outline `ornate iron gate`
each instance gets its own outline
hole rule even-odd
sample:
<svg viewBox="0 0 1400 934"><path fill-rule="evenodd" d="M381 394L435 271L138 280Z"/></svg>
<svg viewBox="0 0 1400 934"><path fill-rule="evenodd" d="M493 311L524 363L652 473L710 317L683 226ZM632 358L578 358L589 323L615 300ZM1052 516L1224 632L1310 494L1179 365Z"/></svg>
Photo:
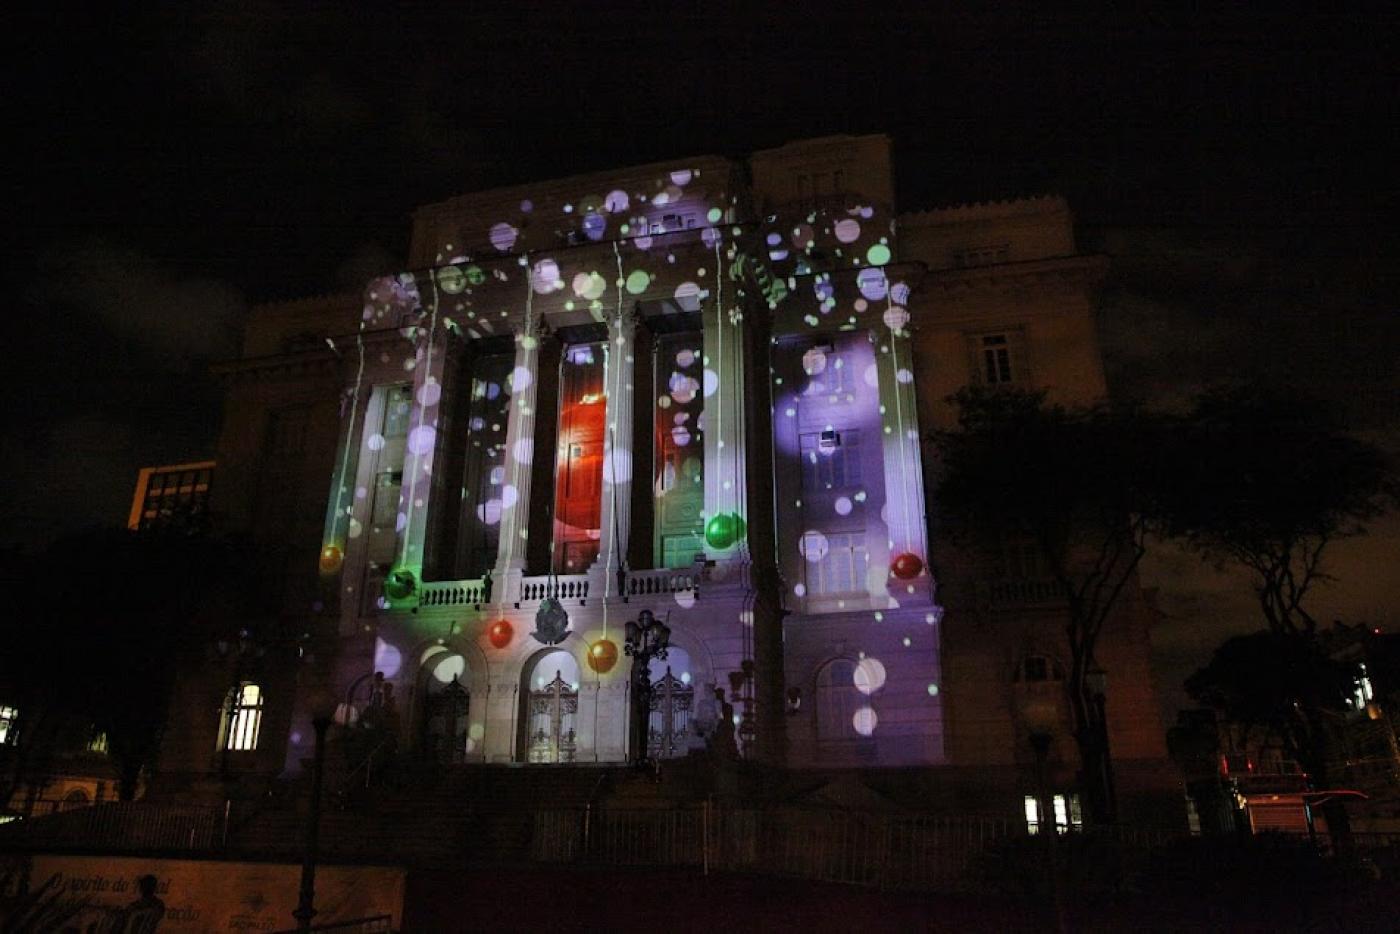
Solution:
<svg viewBox="0 0 1400 934"><path fill-rule="evenodd" d="M527 761L531 763L570 763L576 760L576 737L574 722L578 707L578 692L557 673L555 679L544 687L530 692L529 710L530 714Z"/></svg>
<svg viewBox="0 0 1400 934"><path fill-rule="evenodd" d="M455 676L450 682L437 691L429 690L426 698L424 726L424 749L430 759L442 764L458 764L464 761L468 734L470 694Z"/></svg>
<svg viewBox="0 0 1400 934"><path fill-rule="evenodd" d="M693 688L673 675L668 665L665 675L653 684L651 693L648 747L648 753L651 758L671 758L685 753L694 698Z"/></svg>

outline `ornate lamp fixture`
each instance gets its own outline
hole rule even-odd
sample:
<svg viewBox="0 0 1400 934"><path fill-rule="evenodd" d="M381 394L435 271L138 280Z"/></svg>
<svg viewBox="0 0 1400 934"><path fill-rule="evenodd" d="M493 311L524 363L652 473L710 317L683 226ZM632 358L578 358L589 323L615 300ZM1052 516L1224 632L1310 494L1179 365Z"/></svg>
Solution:
<svg viewBox="0 0 1400 934"><path fill-rule="evenodd" d="M667 657L671 630L665 622L656 619L650 610L642 610L636 621L628 621L625 625L624 652L631 658L632 722L629 749L629 760L640 765L647 760L652 687L649 670L652 659L663 659Z"/></svg>

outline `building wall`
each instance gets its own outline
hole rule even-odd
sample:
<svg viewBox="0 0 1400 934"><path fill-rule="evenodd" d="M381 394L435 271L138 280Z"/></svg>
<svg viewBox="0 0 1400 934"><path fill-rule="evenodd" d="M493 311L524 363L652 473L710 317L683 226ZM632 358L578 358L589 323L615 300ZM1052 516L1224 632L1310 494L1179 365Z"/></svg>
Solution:
<svg viewBox="0 0 1400 934"><path fill-rule="evenodd" d="M711 156L470 195L420 209L413 224L412 271L371 281L361 295L257 310L242 359L224 367L229 386L217 508L229 523L290 543L289 565L313 591L289 591L288 613L321 638L317 664L282 682L305 696L319 683L361 712L373 705L373 671L391 684L405 744L422 744L430 696L450 673L471 696L462 759L504 763L528 758L529 694L547 647L532 634L544 598L557 598L567 612L575 752L579 761L620 761L627 753L628 666L620 631L644 609L667 621L694 693L693 720L713 725L725 692L746 754L804 767L935 766L964 770L1025 768L1013 673L1027 651L1055 652L1062 609L1015 596L1001 569L928 536L926 489L936 497L927 432L952 424L948 394L987 378L1046 388L1057 402L1091 402L1105 393L1091 313L1102 260L1076 255L1068 207L1053 197L896 216L887 138L874 136L806 141L753 155L747 166ZM560 434L560 413L578 404L603 407L602 466L595 563L574 573L550 575L556 489L584 476L558 472L574 441ZM1130 599L1104 639L1104 663L1113 673L1109 711L1115 754L1151 762L1164 756L1149 671L1148 608ZM649 434L671 416L703 473L702 551L696 563L664 568L649 547L665 486ZM461 581L444 572L463 514L500 530L492 572ZM604 357L600 393L571 400L558 378L569 347L591 342ZM286 713L268 754L294 770L310 749L310 715L304 701ZM652 369L652 351L679 330L702 342L700 358ZM289 465L276 425L286 411L305 414L305 437ZM515 355L509 378L482 375L485 351ZM477 425L471 400L495 393L503 408ZM386 437L385 406L402 397L405 421Z"/></svg>

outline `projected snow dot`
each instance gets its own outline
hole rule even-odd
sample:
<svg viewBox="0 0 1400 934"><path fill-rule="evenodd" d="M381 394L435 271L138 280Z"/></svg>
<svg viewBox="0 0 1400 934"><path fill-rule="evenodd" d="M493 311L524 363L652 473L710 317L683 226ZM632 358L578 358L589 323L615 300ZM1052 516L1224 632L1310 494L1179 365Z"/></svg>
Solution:
<svg viewBox="0 0 1400 934"><path fill-rule="evenodd" d="M806 560L811 563L821 562L827 555L829 551L829 542L827 538L821 531L810 530L803 533L799 541L799 551Z"/></svg>
<svg viewBox="0 0 1400 934"><path fill-rule="evenodd" d="M576 296L590 301L600 298L606 290L607 282L598 272L592 271L575 275L572 281L572 288Z"/></svg>
<svg viewBox="0 0 1400 934"><path fill-rule="evenodd" d="M859 238L861 230L859 222L853 219L848 218L839 221L834 225L833 232L838 241L845 244L853 243Z"/></svg>
<svg viewBox="0 0 1400 934"><path fill-rule="evenodd" d="M490 228L489 235L490 242L498 251L505 252L510 251L515 244L518 232L514 227L507 223L502 222L494 225Z"/></svg>
<svg viewBox="0 0 1400 934"><path fill-rule="evenodd" d="M467 282L465 274L461 269L455 266L448 266L438 271L437 275L439 286L449 294L459 294L466 288Z"/></svg>
<svg viewBox="0 0 1400 934"><path fill-rule="evenodd" d="M852 717L852 727L859 735L867 737L872 736L878 723L878 718L872 707L864 706L855 711Z"/></svg>
<svg viewBox="0 0 1400 934"><path fill-rule="evenodd" d="M837 514L843 516L849 515L853 508L852 502L848 497L842 496L837 498L834 504L834 509Z"/></svg>
<svg viewBox="0 0 1400 934"><path fill-rule="evenodd" d="M891 300L897 305L907 305L911 291L907 283L901 281L896 283L891 287L890 294Z"/></svg>
<svg viewBox="0 0 1400 934"><path fill-rule="evenodd" d="M644 270L635 270L628 274L625 283L625 287L629 294L638 295L644 292L650 284L650 275Z"/></svg>
<svg viewBox="0 0 1400 934"><path fill-rule="evenodd" d="M533 376L530 370L523 366L518 366L513 369L509 378L510 382L509 384L512 392L519 392L529 387L533 381Z"/></svg>
<svg viewBox="0 0 1400 934"><path fill-rule="evenodd" d="M547 295L564 288L558 263L552 259L542 259L534 265L531 275L531 285L535 292L542 295Z"/></svg>
<svg viewBox="0 0 1400 934"><path fill-rule="evenodd" d="M888 290L888 284L884 271L877 269L863 269L857 275L856 280L858 289L863 297L870 301L880 301L886 297Z"/></svg>
<svg viewBox="0 0 1400 934"><path fill-rule="evenodd" d="M373 667L375 671L382 672L386 678L393 678L398 672L401 666L402 658L399 649L380 638L376 638L375 643Z"/></svg>
<svg viewBox="0 0 1400 934"><path fill-rule="evenodd" d="M928 696L937 696L939 692L939 688L937 684L933 683L929 683L926 689Z"/></svg>
<svg viewBox="0 0 1400 934"><path fill-rule="evenodd" d="M435 680L441 683L448 683L461 676L465 670L465 661L461 655L449 655L436 663L432 670L432 675Z"/></svg>
<svg viewBox="0 0 1400 934"><path fill-rule="evenodd" d="M814 347L807 350L802 356L802 365L805 373L810 376L815 376L825 372L827 365L827 356L821 348Z"/></svg>
<svg viewBox="0 0 1400 934"><path fill-rule="evenodd" d="M905 308L899 305L894 305L886 309L882 317L885 325L893 330L903 330L908 323L910 318L909 313Z"/></svg>
<svg viewBox="0 0 1400 934"><path fill-rule="evenodd" d="M872 657L864 658L856 665L853 676L854 686L862 693L867 695L872 694L881 689L886 681L886 668L879 660Z"/></svg>
<svg viewBox="0 0 1400 934"><path fill-rule="evenodd" d="M424 407L431 407L438 404L442 395L442 389L440 384L435 381L426 382L419 388L417 396L420 405Z"/></svg>
<svg viewBox="0 0 1400 934"><path fill-rule="evenodd" d="M366 446L368 450L377 452L383 448L385 443L385 439L382 434L374 433L366 440Z"/></svg>
<svg viewBox="0 0 1400 934"><path fill-rule="evenodd" d="M516 461L522 464L528 464L532 462L534 440L530 438L523 438L517 440L514 444L512 451L512 455Z"/></svg>
<svg viewBox="0 0 1400 934"><path fill-rule="evenodd" d="M678 591L674 594L674 598L677 604L683 609L691 609L696 603L694 591L684 590Z"/></svg>
<svg viewBox="0 0 1400 934"><path fill-rule="evenodd" d="M424 455L432 452L436 438L436 429L430 425L420 425L411 430L408 437L407 446L409 453L416 455Z"/></svg>
<svg viewBox="0 0 1400 934"><path fill-rule="evenodd" d="M719 383L718 373L711 369L707 368L703 371L703 393L706 398L713 396L718 389Z"/></svg>
<svg viewBox="0 0 1400 934"><path fill-rule="evenodd" d="M629 209L630 201L629 197L625 191L619 189L611 191L605 198L603 206L605 210L611 213L618 213Z"/></svg>
<svg viewBox="0 0 1400 934"><path fill-rule="evenodd" d="M878 243L871 246L867 252L866 257L868 262L874 266L882 266L888 263L891 258L891 252L886 244Z"/></svg>
<svg viewBox="0 0 1400 934"><path fill-rule="evenodd" d="M670 173L670 178L673 184L677 186L685 186L692 180L692 171L687 169L683 170L677 170Z"/></svg>
<svg viewBox="0 0 1400 934"><path fill-rule="evenodd" d="M676 354L676 361L677 365L684 369L693 365L697 359L695 351L688 349L683 349Z"/></svg>

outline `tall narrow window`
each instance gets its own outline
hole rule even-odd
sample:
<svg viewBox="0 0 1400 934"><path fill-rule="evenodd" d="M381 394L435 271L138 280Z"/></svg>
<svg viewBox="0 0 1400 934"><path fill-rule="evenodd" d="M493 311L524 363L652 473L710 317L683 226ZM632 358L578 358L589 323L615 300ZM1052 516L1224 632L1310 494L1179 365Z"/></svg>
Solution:
<svg viewBox="0 0 1400 934"><path fill-rule="evenodd" d="M457 576L465 578L478 578L494 565L497 556L502 512L519 493L505 487L506 437L512 387L513 352L481 357L474 363L466 428L466 465L462 488L463 501L461 535L458 545Z"/></svg>
<svg viewBox="0 0 1400 934"><path fill-rule="evenodd" d="M605 345L601 342L568 346L561 364L559 430L553 539L553 568L556 573L582 574L598 557L601 533L602 458L605 446L606 397L604 393Z"/></svg>
<svg viewBox="0 0 1400 934"><path fill-rule="evenodd" d="M848 659L836 659L824 666L818 674L816 689L816 730L818 739L824 741L858 739L860 735L855 728L855 718L861 699L855 684L855 663Z"/></svg>
<svg viewBox="0 0 1400 934"><path fill-rule="evenodd" d="M251 751L257 748L264 703L264 698L259 685L248 681L232 689L226 698L222 744L223 748L232 751Z"/></svg>
<svg viewBox="0 0 1400 934"><path fill-rule="evenodd" d="M697 554L703 553L704 449L702 430L703 401L702 380L702 343L700 334L671 334L657 337L655 348L655 382L657 397L654 409L655 435L655 558L658 567L683 567L692 564Z"/></svg>
<svg viewBox="0 0 1400 934"><path fill-rule="evenodd" d="M0 745L13 744L16 740L17 735L16 726L18 718L18 711L14 706L0 705Z"/></svg>
<svg viewBox="0 0 1400 934"><path fill-rule="evenodd" d="M375 393L383 403L377 408L377 420L366 428L365 450L372 459L371 473L372 485L368 528L366 534L367 563L365 592L368 599L374 600L379 597L382 582L397 557L400 496L403 481L406 443L409 427L412 397L409 384L376 388Z"/></svg>
<svg viewBox="0 0 1400 934"><path fill-rule="evenodd" d="M1055 794L1052 798L1052 806L1054 813L1054 824L1058 834L1064 834L1072 830L1077 831L1082 830L1082 813L1078 794ZM1024 799L1024 810L1028 833L1033 835L1038 834L1047 821L1042 813L1041 803L1036 796L1026 795Z"/></svg>

